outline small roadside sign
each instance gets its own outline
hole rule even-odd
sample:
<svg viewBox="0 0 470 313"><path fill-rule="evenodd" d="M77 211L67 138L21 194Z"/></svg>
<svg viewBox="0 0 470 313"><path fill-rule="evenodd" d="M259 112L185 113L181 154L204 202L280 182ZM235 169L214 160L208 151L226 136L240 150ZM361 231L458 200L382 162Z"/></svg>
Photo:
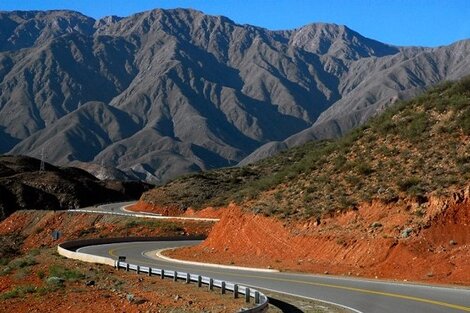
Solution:
<svg viewBox="0 0 470 313"><path fill-rule="evenodd" d="M126 260L126 256L118 256L118 261L121 262L125 262Z"/></svg>

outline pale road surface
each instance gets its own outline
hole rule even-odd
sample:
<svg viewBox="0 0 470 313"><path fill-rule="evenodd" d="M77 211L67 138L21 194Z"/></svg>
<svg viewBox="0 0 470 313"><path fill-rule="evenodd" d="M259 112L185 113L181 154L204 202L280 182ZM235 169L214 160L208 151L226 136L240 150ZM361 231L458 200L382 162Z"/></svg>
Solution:
<svg viewBox="0 0 470 313"><path fill-rule="evenodd" d="M201 241L153 241L151 242L136 242L99 245L80 248L80 252L117 259L118 256L126 256L128 262L133 264L193 273L269 290L332 302L353 309L357 312L406 313L470 312L470 288L457 288L385 281L334 276L288 273L271 273L208 267L201 265L194 265L180 264L157 258L156 250L197 244Z"/></svg>
<svg viewBox="0 0 470 313"><path fill-rule="evenodd" d="M173 217L169 216L163 216L159 214L137 211L132 211L127 209L127 207L138 202L135 201L130 201L128 202L124 202L105 204L97 206L83 208L77 209L72 209L65 211L72 213L87 213L104 214L122 216L130 217L147 218L167 220L170 219L188 220L205 221L210 221L215 222L220 219L214 218L203 218L195 217L177 216Z"/></svg>
<svg viewBox="0 0 470 313"><path fill-rule="evenodd" d="M193 273L256 287L337 303L357 310L361 312L405 312L423 312L427 313L442 312L470 312L470 289L460 288L451 288L389 282L363 279L289 273L271 273L237 270L219 269L193 265L178 264L159 259L155 255L155 250L172 247L198 244L201 241L160 241L158 242L140 242L109 244L85 247L79 249L80 252L109 257L126 256L129 263L146 266Z"/></svg>

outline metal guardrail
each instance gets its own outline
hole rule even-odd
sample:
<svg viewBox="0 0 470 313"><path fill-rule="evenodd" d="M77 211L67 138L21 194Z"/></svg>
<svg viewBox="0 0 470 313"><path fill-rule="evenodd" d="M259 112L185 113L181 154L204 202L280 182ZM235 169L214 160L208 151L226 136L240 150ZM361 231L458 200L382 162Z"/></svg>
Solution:
<svg viewBox="0 0 470 313"><path fill-rule="evenodd" d="M144 273L150 276L159 276L162 280L166 277L170 278L174 281L182 280L189 284L192 282L197 283L198 287L202 287L202 285L207 285L208 290L214 290L214 288L219 288L222 294L226 294L228 292L232 292L235 299L240 297L240 294L244 296L246 303L250 303L250 299L253 299L255 306L251 308L242 309L240 312L250 312L255 313L262 312L266 312L268 308L268 297L256 289L252 289L246 286L222 280L218 280L205 276L171 270L167 270L145 266L141 266L128 263L121 261L116 261L115 267L118 269L124 269L127 271L134 271L138 274Z"/></svg>
<svg viewBox="0 0 470 313"><path fill-rule="evenodd" d="M155 240L155 238L106 238L104 239L90 239L64 242L58 246L58 253L66 257L79 260L89 262L109 265L113 264L118 269L126 269L126 271L134 271L138 274L144 273L150 276L158 276L162 279L166 277L171 278L175 281L183 280L187 283L197 283L198 287L202 287L202 285L207 285L209 291L215 288L219 288L222 294L232 292L234 298L239 298L241 294L245 297L245 301L248 303L253 299L255 306L251 308L242 309L238 312L251 313L262 313L267 311L268 307L268 297L259 291L248 287L231 282L222 280L217 280L210 277L189 273L162 269L136 265L116 260L106 257L97 256L80 252L76 252L76 248L97 244L136 241L146 241L150 239ZM173 240L177 238L168 237L162 240Z"/></svg>

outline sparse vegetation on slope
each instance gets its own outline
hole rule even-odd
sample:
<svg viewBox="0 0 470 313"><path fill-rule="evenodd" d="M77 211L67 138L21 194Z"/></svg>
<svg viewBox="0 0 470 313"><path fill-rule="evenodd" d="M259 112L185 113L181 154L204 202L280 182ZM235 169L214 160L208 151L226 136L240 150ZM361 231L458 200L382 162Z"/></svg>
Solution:
<svg viewBox="0 0 470 313"><path fill-rule="evenodd" d="M158 205L176 204L182 207L192 206L196 208L214 205L224 205L231 201L246 204L256 212L284 217L303 217L316 216L354 208L358 203L378 199L388 203L411 197L418 201L425 201L430 194L444 195L467 184L470 180L470 76L458 82L441 84L421 96L410 101L398 103L368 123L336 141L313 142L281 153L277 156L246 167L221 170L186 176L143 194L143 200Z"/></svg>

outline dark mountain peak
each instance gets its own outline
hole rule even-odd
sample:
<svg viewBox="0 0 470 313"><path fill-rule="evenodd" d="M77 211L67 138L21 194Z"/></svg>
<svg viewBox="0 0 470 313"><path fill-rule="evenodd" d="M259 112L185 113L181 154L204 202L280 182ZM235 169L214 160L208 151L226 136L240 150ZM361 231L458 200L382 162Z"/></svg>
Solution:
<svg viewBox="0 0 470 313"><path fill-rule="evenodd" d="M109 24L114 24L122 20L124 18L117 16L113 15L111 16L106 16L96 21L94 25L94 28L98 28Z"/></svg>
<svg viewBox="0 0 470 313"><path fill-rule="evenodd" d="M130 34L145 35L157 31L162 30L167 33L172 34L177 34L181 36L186 36L196 29L201 28L204 30L210 29L212 25L225 24L231 24L235 25L235 22L224 16L217 16L207 15L200 11L191 9L175 8L177 9L156 9L138 13L125 18L101 20L96 23L100 28L104 25L115 25L107 29L101 29L102 32L116 32L121 35Z"/></svg>
<svg viewBox="0 0 470 313"><path fill-rule="evenodd" d="M345 59L356 59L373 56L378 57L394 54L400 52L397 47L391 46L365 37L343 25L332 24L328 23L312 23L293 31L291 37L291 44L304 49L310 52L322 55L326 54Z"/></svg>
<svg viewBox="0 0 470 313"><path fill-rule="evenodd" d="M78 12L63 10L54 10L50 11L22 11L0 12L0 51L17 50L40 45L50 39L69 33L78 33L86 35L91 35L94 31L93 25L95 20Z"/></svg>

